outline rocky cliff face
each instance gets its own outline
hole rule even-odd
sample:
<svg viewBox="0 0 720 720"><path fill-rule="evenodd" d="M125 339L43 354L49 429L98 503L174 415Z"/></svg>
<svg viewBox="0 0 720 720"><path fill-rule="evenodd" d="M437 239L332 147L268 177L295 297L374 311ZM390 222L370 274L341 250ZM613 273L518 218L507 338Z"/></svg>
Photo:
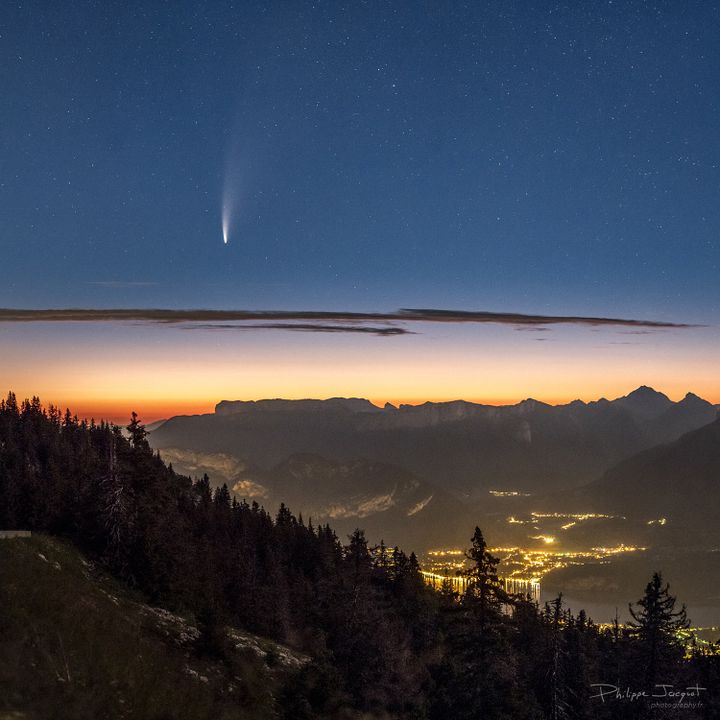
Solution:
<svg viewBox="0 0 720 720"><path fill-rule="evenodd" d="M298 400L273 399L254 401L230 401L224 400L218 403L215 408L215 414L223 416L244 413L285 413L320 412L330 410L339 411L346 411L350 413L365 413L382 412L381 408L376 406L366 399L358 398L333 398L325 400L306 399Z"/></svg>

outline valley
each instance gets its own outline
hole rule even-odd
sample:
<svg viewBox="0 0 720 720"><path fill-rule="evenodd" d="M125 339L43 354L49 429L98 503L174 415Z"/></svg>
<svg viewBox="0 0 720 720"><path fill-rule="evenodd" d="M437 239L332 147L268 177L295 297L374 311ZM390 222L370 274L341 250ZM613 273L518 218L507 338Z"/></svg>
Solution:
<svg viewBox="0 0 720 720"><path fill-rule="evenodd" d="M636 591L636 574L662 568L704 623L720 623L720 599L707 589L720 586L720 567L715 561L720 541L715 520L720 497L720 427L715 406L690 393L677 403L651 388L641 387L620 399L552 406L530 400L509 407L456 402L380 408L365 400L337 398L325 401L220 402L212 415L171 418L153 429L150 442L176 470L195 477L207 473L215 487L225 483L236 496L274 512L281 502L312 524L330 523L342 539L361 527L370 542L416 550L430 582L437 585L447 576L455 583L473 526L480 526L500 561L500 571L507 583L518 583L543 602L561 591L576 604L593 607L599 621L612 617L618 599Z"/></svg>

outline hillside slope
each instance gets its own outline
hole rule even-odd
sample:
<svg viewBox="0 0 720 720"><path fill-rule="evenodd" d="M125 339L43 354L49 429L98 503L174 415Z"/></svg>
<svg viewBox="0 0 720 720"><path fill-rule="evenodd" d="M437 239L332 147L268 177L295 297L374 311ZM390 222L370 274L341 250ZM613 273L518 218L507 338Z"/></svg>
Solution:
<svg viewBox="0 0 720 720"><path fill-rule="evenodd" d="M307 660L282 646L246 633L230 631L227 637L228 656L222 660L198 652L198 629L181 617L147 605L123 585L96 570L69 542L36 534L30 538L0 540L0 718L140 718L147 720L166 718L275 718L273 694L287 674Z"/></svg>
<svg viewBox="0 0 720 720"><path fill-rule="evenodd" d="M676 441L649 449L628 459L609 470L598 480L579 490L576 494L582 505L600 511L610 508L621 508L625 514L651 518L665 517L671 522L684 525L697 531L710 533L712 537L705 538L711 542L720 542L720 534L717 528L717 511L720 504L720 419L684 435Z"/></svg>

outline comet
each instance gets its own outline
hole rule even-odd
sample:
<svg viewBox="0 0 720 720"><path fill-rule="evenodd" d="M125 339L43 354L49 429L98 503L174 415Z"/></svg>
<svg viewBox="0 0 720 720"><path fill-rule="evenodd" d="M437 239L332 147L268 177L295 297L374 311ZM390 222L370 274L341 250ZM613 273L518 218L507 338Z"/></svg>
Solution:
<svg viewBox="0 0 720 720"><path fill-rule="evenodd" d="M240 133L236 130L235 137L228 149L225 164L220 207L223 245L229 245L231 233L237 234L237 220L242 217L242 201L246 196L245 177L247 169L247 158L240 145Z"/></svg>
<svg viewBox="0 0 720 720"><path fill-rule="evenodd" d="M230 220L230 214L227 203L224 203L222 210L222 229L223 241L226 246L229 240Z"/></svg>

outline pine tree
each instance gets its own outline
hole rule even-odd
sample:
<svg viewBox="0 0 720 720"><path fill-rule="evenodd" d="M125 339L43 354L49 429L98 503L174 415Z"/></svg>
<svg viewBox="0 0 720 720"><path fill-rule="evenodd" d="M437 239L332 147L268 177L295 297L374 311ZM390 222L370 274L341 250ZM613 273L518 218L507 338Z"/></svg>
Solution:
<svg viewBox="0 0 720 720"><path fill-rule="evenodd" d="M106 470L100 480L101 519L106 533L106 558L113 571L124 577L126 570L126 560L125 556L129 541L129 533L131 529L130 489L121 476L118 466L116 450L117 434L109 436Z"/></svg>
<svg viewBox="0 0 720 720"><path fill-rule="evenodd" d="M469 580L467 595L475 600L480 625L483 629L492 616L496 615L501 612L502 606L511 603L511 598L505 590L498 576L497 567L499 560L488 551L487 544L479 527L476 526L472 539L472 546L465 556L473 563L466 573Z"/></svg>
<svg viewBox="0 0 720 720"><path fill-rule="evenodd" d="M140 423L137 413L133 411L131 414L131 421L126 427L129 434L131 443L134 448L140 450L150 451L150 447L147 439L148 435L144 425Z"/></svg>
<svg viewBox="0 0 720 720"><path fill-rule="evenodd" d="M467 589L459 605L445 605L444 632L447 646L443 662L438 670L438 675L444 687L434 704L432 716L439 718L452 717L458 720L481 718L488 720L520 716L516 702L517 672L514 656L509 645L506 625L509 617L503 613L503 607L513 602L503 587L497 572L498 559L490 553L480 529L476 527L471 541L472 545L465 555L472 564L466 572L469 581Z"/></svg>
<svg viewBox="0 0 720 720"><path fill-rule="evenodd" d="M630 603L629 610L633 620L629 624L630 632L640 643L642 659L644 663L646 687L651 691L654 689L661 662L670 660L679 651L680 645L676 632L689 626L685 605L676 611L676 598L669 594L669 584L663 585L662 574L656 571L646 587L644 596L636 603L637 609Z"/></svg>
<svg viewBox="0 0 720 720"><path fill-rule="evenodd" d="M550 604L551 617L550 634L551 639L550 692L550 720L563 720L568 717L568 706L566 698L565 658L566 653L562 631L562 594L559 594Z"/></svg>

